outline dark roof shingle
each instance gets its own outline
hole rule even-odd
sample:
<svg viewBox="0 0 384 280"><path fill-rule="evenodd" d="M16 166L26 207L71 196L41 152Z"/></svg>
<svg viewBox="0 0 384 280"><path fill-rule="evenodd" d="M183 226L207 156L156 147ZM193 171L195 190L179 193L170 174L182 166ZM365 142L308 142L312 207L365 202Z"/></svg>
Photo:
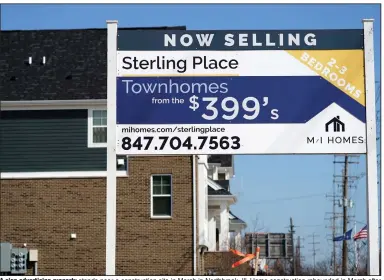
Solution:
<svg viewBox="0 0 384 280"><path fill-rule="evenodd" d="M2 101L39 100L68 100L91 99L106 99L107 89L107 33L106 29L72 29L70 30L53 30L1 31L0 60L0 92ZM153 29L186 30L185 26L178 27L152 27L120 28L118 29L132 30ZM33 57L31 66L26 63L29 57ZM46 65L41 64L44 55L46 59Z"/></svg>
<svg viewBox="0 0 384 280"><path fill-rule="evenodd" d="M234 156L230 155L210 155L208 158L208 163L214 163L221 164L222 167L233 167L232 157Z"/></svg>
<svg viewBox="0 0 384 280"><path fill-rule="evenodd" d="M230 181L228 180L215 180L215 184L216 183L225 189L225 190L230 191Z"/></svg>

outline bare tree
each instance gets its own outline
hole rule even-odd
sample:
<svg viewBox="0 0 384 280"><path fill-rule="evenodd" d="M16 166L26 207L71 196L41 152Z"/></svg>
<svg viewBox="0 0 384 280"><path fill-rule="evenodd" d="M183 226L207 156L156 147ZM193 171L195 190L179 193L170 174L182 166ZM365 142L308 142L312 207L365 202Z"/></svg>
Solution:
<svg viewBox="0 0 384 280"><path fill-rule="evenodd" d="M357 249L355 253L355 247L354 249L355 244L351 245L348 254L348 274L351 275L367 275L367 249L366 245L363 240L363 242L354 241L357 242Z"/></svg>
<svg viewBox="0 0 384 280"><path fill-rule="evenodd" d="M331 265L331 258L327 259L324 259L315 263L315 268L311 265L307 264L303 264L300 275L304 275L307 276L311 275L320 276L329 276L333 275L333 273Z"/></svg>
<svg viewBox="0 0 384 280"><path fill-rule="evenodd" d="M273 276L288 276L292 275L292 262L288 259L276 259L278 260L274 260L273 265L272 263L271 269L268 275Z"/></svg>
<svg viewBox="0 0 384 280"><path fill-rule="evenodd" d="M368 255L367 246L363 243L359 248L359 253L358 264L357 275L363 276L367 276L368 274L368 270L367 268L368 262L367 253Z"/></svg>
<svg viewBox="0 0 384 280"><path fill-rule="evenodd" d="M252 221L252 232L259 232L265 230L263 231L267 230L264 225L264 222L260 219L259 214L260 213L256 213L255 217Z"/></svg>
<svg viewBox="0 0 384 280"><path fill-rule="evenodd" d="M316 263L315 270L315 275L323 275L325 276L332 275L330 260L329 260L325 259L327 260L323 260Z"/></svg>

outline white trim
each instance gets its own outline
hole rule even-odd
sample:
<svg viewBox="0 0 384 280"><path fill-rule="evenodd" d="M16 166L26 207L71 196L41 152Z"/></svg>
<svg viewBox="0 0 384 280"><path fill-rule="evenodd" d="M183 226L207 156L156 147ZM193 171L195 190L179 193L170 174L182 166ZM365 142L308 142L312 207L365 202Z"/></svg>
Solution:
<svg viewBox="0 0 384 280"><path fill-rule="evenodd" d="M225 178L227 178L224 180L229 180L234 177L234 171L233 167L226 167L221 166L217 167L217 173L220 174L224 173L225 174Z"/></svg>
<svg viewBox="0 0 384 280"><path fill-rule="evenodd" d="M0 101L0 107L1 111L9 111L32 110L57 110L80 109L87 109L91 107L94 108L106 108L107 104L107 99L89 99L87 100L41 100L35 101L37 100L25 101Z"/></svg>
<svg viewBox="0 0 384 280"><path fill-rule="evenodd" d="M167 220L172 219L172 216L155 216L151 217L153 216L149 217L154 220Z"/></svg>
<svg viewBox="0 0 384 280"><path fill-rule="evenodd" d="M224 202L222 202L220 206L220 216L219 214L220 219L220 223L219 240L219 250L222 251L228 251L229 249L229 242L228 244L229 238L229 218L228 216L229 212L228 205Z"/></svg>
<svg viewBox="0 0 384 280"><path fill-rule="evenodd" d="M198 173L197 180L198 178L197 185L197 204L198 214L197 218L198 224L197 222L199 240L198 246L208 246L208 187L208 183L209 177L208 179L207 163L208 155L197 155L198 161L197 159L198 164L197 175Z"/></svg>
<svg viewBox="0 0 384 280"><path fill-rule="evenodd" d="M245 229L246 228L246 224L242 223L231 223L231 220L229 220L229 231L232 232L240 231Z"/></svg>
<svg viewBox="0 0 384 280"><path fill-rule="evenodd" d="M230 226L233 226L233 228L238 228L236 227L240 228L244 228L246 227L246 223L245 222L243 223L233 223L232 220L229 219L229 222Z"/></svg>
<svg viewBox="0 0 384 280"><path fill-rule="evenodd" d="M208 179L208 185L216 191L221 189L225 189L224 188L211 179L209 177Z"/></svg>
<svg viewBox="0 0 384 280"><path fill-rule="evenodd" d="M107 171L68 171L66 172L2 172L0 175L0 179L51 179L60 178L64 179L69 178L103 178L107 176ZM117 177L128 177L128 171L117 171Z"/></svg>
<svg viewBox="0 0 384 280"><path fill-rule="evenodd" d="M173 210L173 194L172 196L173 190L173 179L172 174L151 174L150 183L150 218L153 219L170 219L172 218ZM170 178L170 194L168 195L162 195L164 194L157 195L153 195L153 177L155 176L169 176ZM153 214L153 197L170 197L170 207L171 215L168 216L168 215L157 216Z"/></svg>
<svg viewBox="0 0 384 280"><path fill-rule="evenodd" d="M93 140L93 127L94 129L93 122L93 111L98 111L96 110L104 111L102 110L107 111L107 108L105 107L101 107L97 108L88 108L88 116L87 135L87 143L88 143L87 147L90 148L106 148L107 146L107 142L103 143L94 143ZM107 129L107 134L108 132L108 128L106 125Z"/></svg>
<svg viewBox="0 0 384 280"><path fill-rule="evenodd" d="M197 155L198 162L200 165L204 165L207 170L209 169L208 158L208 156L206 155Z"/></svg>

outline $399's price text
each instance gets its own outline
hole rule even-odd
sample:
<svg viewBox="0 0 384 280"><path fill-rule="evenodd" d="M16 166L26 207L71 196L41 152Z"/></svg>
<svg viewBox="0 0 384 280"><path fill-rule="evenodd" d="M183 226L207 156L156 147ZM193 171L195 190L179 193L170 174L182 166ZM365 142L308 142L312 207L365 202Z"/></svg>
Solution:
<svg viewBox="0 0 384 280"><path fill-rule="evenodd" d="M217 119L219 116L219 111L225 112L221 116L221 118L230 121L235 119L239 117L250 121L256 119L259 115L262 107L266 107L269 102L269 98L264 96L262 105L257 98L250 96L245 98L241 101L234 97L226 97L220 101L218 97L204 97L200 100L198 96L194 95L189 98L190 105L189 109L196 111L201 105L205 106L205 113L201 116L206 120L211 121ZM279 118L279 109L270 109L270 119L275 120ZM241 109L246 113L241 114Z"/></svg>
<svg viewBox="0 0 384 280"><path fill-rule="evenodd" d="M144 136L133 139L129 137L123 137L121 140L121 148L124 150L130 150L134 149L139 150L163 150L169 147L173 150L185 149L190 150L202 150L205 148L212 150L222 149L224 150L231 149L236 150L240 148L240 137L236 136L224 136L220 137L216 136L198 136L196 140L191 137L189 137L182 139L176 136L172 137L164 136L154 137L148 136Z"/></svg>

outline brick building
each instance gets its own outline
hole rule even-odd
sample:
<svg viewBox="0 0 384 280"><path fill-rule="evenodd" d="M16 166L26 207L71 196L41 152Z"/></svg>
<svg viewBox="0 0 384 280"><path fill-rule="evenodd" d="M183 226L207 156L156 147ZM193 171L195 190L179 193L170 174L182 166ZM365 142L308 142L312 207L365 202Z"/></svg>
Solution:
<svg viewBox="0 0 384 280"><path fill-rule="evenodd" d="M106 29L76 30L1 31L2 43L0 47L0 85L1 99L0 138L0 169L1 173L0 204L0 242L9 242L16 246L21 246L26 243L28 248L39 249L39 275L103 275L105 271L106 147L106 80L107 76ZM202 248L207 248L211 251L229 251L228 241L232 223L237 225L234 229L239 233L246 224L230 213L229 206L237 200L230 192L228 183L234 172L232 156L204 156L132 157L118 156L116 162L118 171L117 189L116 275L188 275L204 273L201 263ZM219 212L208 215L210 207L218 207ZM196 206L193 201L196 189ZM175 27L171 29L185 29L185 27Z"/></svg>

